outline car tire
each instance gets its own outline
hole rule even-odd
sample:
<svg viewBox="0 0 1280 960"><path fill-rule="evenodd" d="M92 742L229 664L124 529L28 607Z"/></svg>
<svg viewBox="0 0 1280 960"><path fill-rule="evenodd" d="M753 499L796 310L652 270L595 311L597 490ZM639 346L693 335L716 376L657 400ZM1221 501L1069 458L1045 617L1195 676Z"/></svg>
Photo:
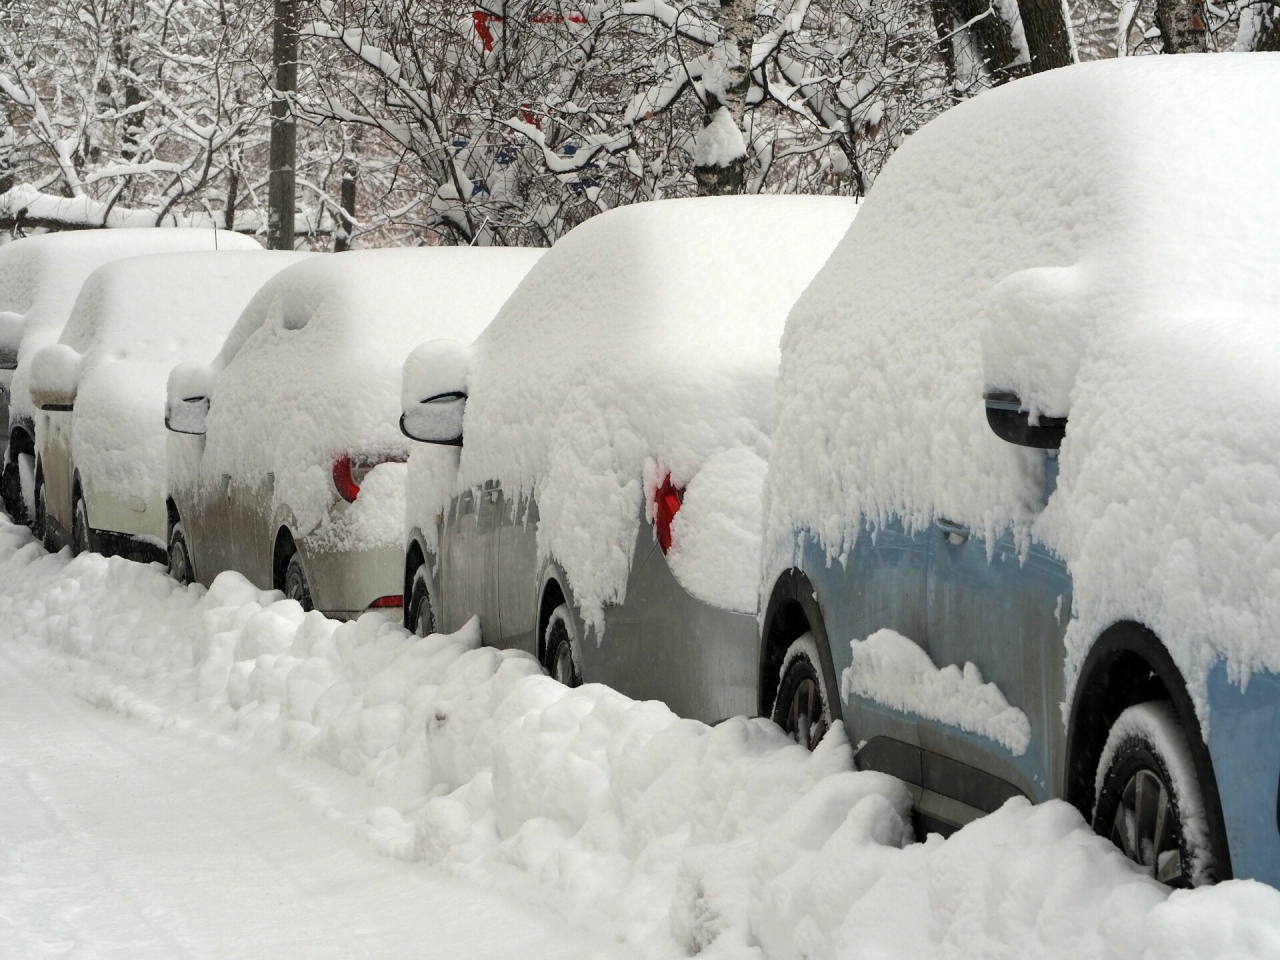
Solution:
<svg viewBox="0 0 1280 960"><path fill-rule="evenodd" d="M1170 701L1153 701L1129 707L1117 718L1109 733L1098 768L1093 824L1095 832L1111 840L1130 859L1154 878L1175 887L1191 887L1213 882L1214 865L1226 852L1215 850L1205 813L1202 788L1184 730Z"/></svg>
<svg viewBox="0 0 1280 960"><path fill-rule="evenodd" d="M81 492L77 494L73 510L71 547L73 556L94 550L94 539L87 512L87 505Z"/></svg>
<svg viewBox="0 0 1280 960"><path fill-rule="evenodd" d="M189 585L195 582L193 566L183 524L179 521L173 524L169 534L168 543L168 555L169 573L172 578L185 585Z"/></svg>
<svg viewBox="0 0 1280 960"><path fill-rule="evenodd" d="M19 465L17 461L7 456L0 477L0 496L2 496L4 507L14 524L25 525L29 523L30 519L27 515L26 506L21 487L21 475Z"/></svg>
<svg viewBox="0 0 1280 960"><path fill-rule="evenodd" d="M566 604L561 604L552 611L544 631L544 666L551 677L569 687L577 687L583 684L580 666L575 649L575 632L570 610Z"/></svg>
<svg viewBox="0 0 1280 960"><path fill-rule="evenodd" d="M771 716L789 737L810 750L818 745L832 725L831 702L815 640L811 633L806 633L792 643L785 654L780 672L781 677Z"/></svg>
<svg viewBox="0 0 1280 960"><path fill-rule="evenodd" d="M286 598L296 600L302 607L303 611L312 611L314 607L308 582L300 556L296 549L289 558L286 566L283 591Z"/></svg>
<svg viewBox="0 0 1280 960"><path fill-rule="evenodd" d="M406 609L405 625L415 636L425 637L437 631L430 595L426 563L417 566L412 579L408 605Z"/></svg>

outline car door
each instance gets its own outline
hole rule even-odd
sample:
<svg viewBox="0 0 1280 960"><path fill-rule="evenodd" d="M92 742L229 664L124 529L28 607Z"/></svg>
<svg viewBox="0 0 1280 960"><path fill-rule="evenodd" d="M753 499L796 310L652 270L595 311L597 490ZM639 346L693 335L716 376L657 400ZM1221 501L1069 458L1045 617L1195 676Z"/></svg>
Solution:
<svg viewBox="0 0 1280 960"><path fill-rule="evenodd" d="M449 633L456 631L478 610L480 593L478 581L481 565L476 555L478 548L476 491L471 487L452 497L446 514L440 544L441 609L438 613L443 631Z"/></svg>
<svg viewBox="0 0 1280 960"><path fill-rule="evenodd" d="M1052 795L1051 758L1061 755L1064 732L1058 705L1063 699L1063 638L1071 608L1071 581L1063 561L1038 542L1022 543L1013 531L1005 531L993 544L964 528L944 520L936 522L930 545L928 588L928 650L936 666L976 664L984 681L995 684L1010 704L1025 713L1030 726L1030 739L1024 750L1015 750L944 724L922 720L919 725L922 747L968 762L1015 784L1038 800ZM944 783L941 792L953 796Z"/></svg>
<svg viewBox="0 0 1280 960"><path fill-rule="evenodd" d="M496 558L500 624L503 646L517 647L537 656L539 639L536 635L538 595L538 557L536 540L538 517L537 503L531 496L519 494L509 499L504 494L498 518L499 528Z"/></svg>
<svg viewBox="0 0 1280 960"><path fill-rule="evenodd" d="M44 425L41 455L48 515L69 535L72 528L72 513L73 467L71 453L71 440L73 425L73 411L68 410L42 411Z"/></svg>

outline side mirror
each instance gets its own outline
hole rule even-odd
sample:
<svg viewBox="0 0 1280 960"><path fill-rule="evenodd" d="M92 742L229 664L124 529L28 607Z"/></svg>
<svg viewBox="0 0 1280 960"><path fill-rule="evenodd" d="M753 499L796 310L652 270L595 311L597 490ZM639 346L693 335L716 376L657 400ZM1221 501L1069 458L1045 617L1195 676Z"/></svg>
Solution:
<svg viewBox="0 0 1280 960"><path fill-rule="evenodd" d="M463 424L467 399L467 381L471 363L471 350L454 340L429 341L415 349L406 360L403 370L400 429L408 438L421 442L453 446L463 446Z"/></svg>
<svg viewBox="0 0 1280 960"><path fill-rule="evenodd" d="M427 398L406 408L400 419L400 429L404 435L415 441L454 446L463 446L463 426L467 396L459 391L452 391Z"/></svg>
<svg viewBox="0 0 1280 960"><path fill-rule="evenodd" d="M25 324L25 319L22 315L7 311L0 311L0 370L12 370L16 368L20 343Z"/></svg>
<svg viewBox="0 0 1280 960"><path fill-rule="evenodd" d="M1068 418L1040 416L1035 424L1030 423L1030 412L1015 393L1007 391L989 391L984 395L988 424L996 435L1007 442L1028 447L1055 450L1060 448L1065 435Z"/></svg>
<svg viewBox="0 0 1280 960"><path fill-rule="evenodd" d="M206 420L210 407L209 397L212 378L212 373L207 366L196 363L184 363L174 368L169 374L165 412L165 427L172 432L190 435L204 435L206 431Z"/></svg>
<svg viewBox="0 0 1280 960"><path fill-rule="evenodd" d="M30 391L32 402L38 409L49 411L69 411L73 409L76 397L81 363L84 357L68 345L59 343L42 348L34 357L31 370Z"/></svg>
<svg viewBox="0 0 1280 960"><path fill-rule="evenodd" d="M206 396L195 396L166 401L165 426L171 432L190 435L204 435L206 431L206 420L210 407L210 399Z"/></svg>

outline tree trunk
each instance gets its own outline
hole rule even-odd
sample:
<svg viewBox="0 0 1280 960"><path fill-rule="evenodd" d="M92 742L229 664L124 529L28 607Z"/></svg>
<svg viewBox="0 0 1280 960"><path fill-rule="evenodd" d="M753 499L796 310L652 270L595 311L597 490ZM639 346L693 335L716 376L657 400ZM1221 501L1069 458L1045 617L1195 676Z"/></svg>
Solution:
<svg viewBox="0 0 1280 960"><path fill-rule="evenodd" d="M357 169L354 163L347 162L341 183L340 198L341 214L335 227L334 244L334 252L344 252L350 249L351 236L354 226Z"/></svg>
<svg viewBox="0 0 1280 960"><path fill-rule="evenodd" d="M268 245L270 249L294 250L296 127L287 94L296 91L298 39L298 0L274 0L273 57L274 86L271 103L270 163L268 201Z"/></svg>
<svg viewBox="0 0 1280 960"><path fill-rule="evenodd" d="M1070 22L1067 18L1064 0L1019 0L1018 5L1030 56L1030 69L1033 74L1072 64L1077 61Z"/></svg>
<svg viewBox="0 0 1280 960"><path fill-rule="evenodd" d="M229 172L228 188L224 212L224 228L229 231L234 230L236 207L238 199L239 177L239 170L233 166Z"/></svg>
<svg viewBox="0 0 1280 960"><path fill-rule="evenodd" d="M1208 34L1203 0L1157 0L1155 16L1165 53L1183 53L1208 52Z"/></svg>
<svg viewBox="0 0 1280 960"><path fill-rule="evenodd" d="M735 194L742 192L745 184L746 152L742 132L750 80L751 53L755 31L755 0L721 0L721 39L712 52L720 68L714 79L707 78L704 127L695 138L695 176L700 196ZM721 115L722 108L727 112L727 117Z"/></svg>

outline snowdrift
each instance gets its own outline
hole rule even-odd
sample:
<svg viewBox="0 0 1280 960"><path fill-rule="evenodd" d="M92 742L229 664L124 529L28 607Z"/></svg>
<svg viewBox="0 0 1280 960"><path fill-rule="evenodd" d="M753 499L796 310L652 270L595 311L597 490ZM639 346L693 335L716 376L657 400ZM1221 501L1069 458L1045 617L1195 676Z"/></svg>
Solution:
<svg viewBox="0 0 1280 960"><path fill-rule="evenodd" d="M49 555L22 529L0 518L0 652L19 645L48 668L73 671L84 699L169 732L267 756L281 753L282 774L318 814L344 823L387 854L512 891L652 957L811 958L1159 958L1268 957L1280 953L1280 892L1247 880L1174 895L1138 871L1062 802L1034 807L1017 800L945 840L909 843L906 790L892 777L850 770L851 751L838 726L812 755L788 740L768 721L735 719L712 728L595 685L571 690L551 681L526 654L480 647L475 629L417 639L375 613L341 625L226 573L211 588L178 586L160 568L97 555Z"/></svg>

